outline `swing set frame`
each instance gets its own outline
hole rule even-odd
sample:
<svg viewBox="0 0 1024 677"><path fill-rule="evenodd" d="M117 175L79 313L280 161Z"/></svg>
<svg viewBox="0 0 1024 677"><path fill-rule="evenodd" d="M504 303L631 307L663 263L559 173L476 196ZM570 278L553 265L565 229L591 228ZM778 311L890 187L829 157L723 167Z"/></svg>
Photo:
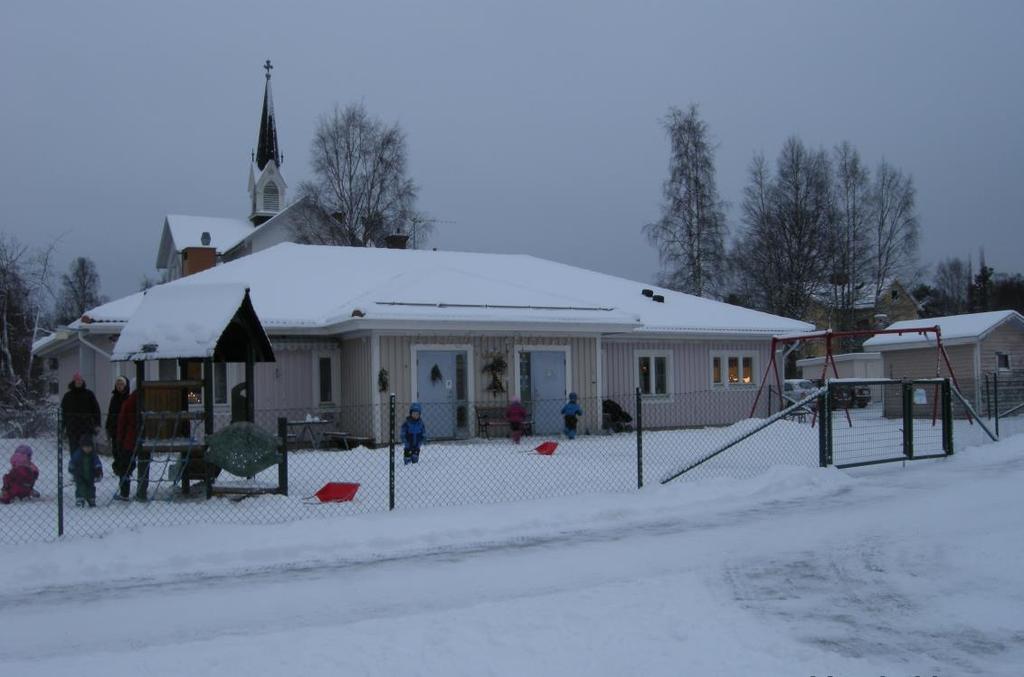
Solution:
<svg viewBox="0 0 1024 677"><path fill-rule="evenodd" d="M851 337L870 337L889 334L901 335L910 334L922 336L926 341L929 335L934 335L936 347L936 378L940 375L943 362L953 383L959 391L959 384L942 341L940 327L936 325L929 327L919 327L902 329L852 330L841 331L825 330L800 334L793 334L773 336L770 351L770 358L760 382L750 415L753 417L764 387L768 383L770 374L774 373L775 384L779 391L781 398L784 391L776 357L778 347L809 341L823 341L825 348L825 358L822 366L821 381L825 383L830 365L834 378L840 379L833 352L833 340ZM846 412L848 422L852 428L852 421L847 407ZM937 416L937 409L933 414L933 425ZM970 412L967 419L972 422Z"/></svg>

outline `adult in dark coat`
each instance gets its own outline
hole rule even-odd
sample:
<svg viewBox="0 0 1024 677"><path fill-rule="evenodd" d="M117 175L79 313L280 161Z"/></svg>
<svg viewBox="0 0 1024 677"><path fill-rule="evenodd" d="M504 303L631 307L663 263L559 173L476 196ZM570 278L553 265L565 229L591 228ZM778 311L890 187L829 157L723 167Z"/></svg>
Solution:
<svg viewBox="0 0 1024 677"><path fill-rule="evenodd" d="M115 381L114 387L109 401L105 425L105 429L111 446L112 453L116 454L118 446L117 440L118 418L123 402L127 399L130 394L130 385L127 378L123 376L119 376Z"/></svg>
<svg viewBox="0 0 1024 677"><path fill-rule="evenodd" d="M88 389L84 380L79 372L75 372L61 403L61 408L64 430L67 437L69 450L78 448L80 440L83 434L95 434L99 429L102 421L100 407L96 398L92 391Z"/></svg>
<svg viewBox="0 0 1024 677"><path fill-rule="evenodd" d="M119 492L116 498L125 500L129 497L130 485L130 475L135 464L136 443L138 431L138 391L133 391L122 404L117 421L114 449L114 471L119 480ZM146 476L144 486L142 480L142 468L140 467L140 480L138 492L140 498L144 500L148 487L148 456L145 466Z"/></svg>

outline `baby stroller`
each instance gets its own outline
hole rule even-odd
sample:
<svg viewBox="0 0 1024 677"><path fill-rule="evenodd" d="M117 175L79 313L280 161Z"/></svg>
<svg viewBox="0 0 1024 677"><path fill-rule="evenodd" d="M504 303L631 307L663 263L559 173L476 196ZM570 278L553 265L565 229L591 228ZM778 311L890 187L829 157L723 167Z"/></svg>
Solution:
<svg viewBox="0 0 1024 677"><path fill-rule="evenodd" d="M607 432L614 433L629 432L633 432L632 420L632 416L625 411L617 402L606 398L602 403L602 428Z"/></svg>

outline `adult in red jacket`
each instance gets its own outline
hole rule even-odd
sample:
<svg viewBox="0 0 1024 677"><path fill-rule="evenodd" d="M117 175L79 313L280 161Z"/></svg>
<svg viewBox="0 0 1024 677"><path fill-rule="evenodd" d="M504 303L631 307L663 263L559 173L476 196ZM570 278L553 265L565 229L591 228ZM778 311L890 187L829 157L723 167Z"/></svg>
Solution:
<svg viewBox="0 0 1024 677"><path fill-rule="evenodd" d="M116 424L116 442L114 446L114 456L113 469L115 474L119 479L119 493L114 497L120 500L127 500L130 492L130 475L135 466L135 450L138 432L138 390L132 392L122 403ZM140 483L139 498L145 500L145 492L148 487L148 482L145 490ZM148 462L147 464L147 481L148 479Z"/></svg>

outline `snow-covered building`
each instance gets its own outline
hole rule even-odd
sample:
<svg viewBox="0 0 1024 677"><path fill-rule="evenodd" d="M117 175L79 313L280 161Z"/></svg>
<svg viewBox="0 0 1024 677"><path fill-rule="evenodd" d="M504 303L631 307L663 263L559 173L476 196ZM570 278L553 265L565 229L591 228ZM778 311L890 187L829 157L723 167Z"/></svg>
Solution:
<svg viewBox="0 0 1024 677"><path fill-rule="evenodd" d="M775 334L812 329L804 323L525 255L318 246L285 243L162 285L160 290L231 283L244 285L273 345L276 363L256 365L255 410L267 417L273 411L332 412L361 418L342 423L347 431L378 439L386 426L387 397L393 391L399 402L422 401L429 410L432 436L473 436L479 407L504 405L512 396L531 404L538 432L557 432L562 424L557 413L569 392L578 392L586 412L581 428L595 433L601 428L600 399L611 397L631 411L637 387L645 398L645 424L660 427L730 423L747 416ZM133 365L109 361L117 336L143 302L142 292L94 308L64 332L37 343L36 354L57 360L61 383L77 369L102 389L118 374L134 375ZM226 411L230 389L244 378L239 365L219 365L214 379L215 406ZM181 367L173 359L148 363L146 379L177 379ZM188 305L203 297L183 294L182 323L193 320ZM709 392L719 394L713 407L705 396L696 407L688 397ZM496 380L485 367L503 363Z"/></svg>
<svg viewBox="0 0 1024 677"><path fill-rule="evenodd" d="M920 316L923 308L918 300L909 292L901 281L895 278L890 278L882 282L876 295L875 284L865 284L856 291L856 297L853 301L851 324L847 329L867 330L881 327L894 322L917 320ZM821 329L831 328L839 329L839 319L833 315L842 297L843 291L841 287L826 285L814 295L805 319ZM806 358L823 358L824 345L819 342L814 342L802 347L801 355Z"/></svg>
<svg viewBox="0 0 1024 677"><path fill-rule="evenodd" d="M177 307L164 321L180 322L181 331L164 333L210 335L201 318L204 293L194 293L194 285L243 285L271 342L276 362L256 364L254 389L256 418L332 413L347 433L379 440L386 425L388 393L395 393L399 402L423 401L433 437L473 436L482 409L502 407L510 397L521 397L531 410L535 432L556 432L563 426L559 412L568 393L577 392L584 405L583 431L601 430L601 399L610 397L632 412L637 387L645 398L645 425L663 427L731 423L748 415L774 334L810 330L808 324L528 256L405 250L396 239L396 249L296 245L293 225L304 216L301 202L285 206L287 186L282 176L268 62L258 142L249 176L250 213L247 219L170 215L164 220L156 264L164 273L160 308ZM134 364L111 361L120 333L142 305L141 291L90 310L79 320L34 345L35 354L46 357L51 380L64 385L78 369L99 394L119 375L135 377ZM213 373L215 411L227 416L233 387L245 380L242 365L217 362ZM187 376L197 366L174 359L148 360L146 380L173 380Z"/></svg>
<svg viewBox="0 0 1024 677"><path fill-rule="evenodd" d="M891 324L887 329L909 329L939 326L943 344L962 392L977 407L983 403L984 377L995 372L1009 373L1024 367L1024 316L1013 310L997 311L904 321ZM929 378L949 375L946 366L938 358L934 336L885 334L872 337L864 343L864 350L881 352L884 376L892 378Z"/></svg>

